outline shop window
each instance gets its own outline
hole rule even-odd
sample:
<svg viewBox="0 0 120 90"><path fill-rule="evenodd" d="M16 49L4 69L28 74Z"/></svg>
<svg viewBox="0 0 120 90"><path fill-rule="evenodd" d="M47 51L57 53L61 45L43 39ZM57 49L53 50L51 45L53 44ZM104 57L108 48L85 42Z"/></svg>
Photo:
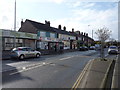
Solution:
<svg viewBox="0 0 120 90"><path fill-rule="evenodd" d="M38 42L37 44L37 48L42 49L48 49L48 42Z"/></svg>
<svg viewBox="0 0 120 90"><path fill-rule="evenodd" d="M46 37L46 36L45 32L41 31L40 32L40 37Z"/></svg>
<svg viewBox="0 0 120 90"><path fill-rule="evenodd" d="M5 38L5 43L13 43L13 38Z"/></svg>

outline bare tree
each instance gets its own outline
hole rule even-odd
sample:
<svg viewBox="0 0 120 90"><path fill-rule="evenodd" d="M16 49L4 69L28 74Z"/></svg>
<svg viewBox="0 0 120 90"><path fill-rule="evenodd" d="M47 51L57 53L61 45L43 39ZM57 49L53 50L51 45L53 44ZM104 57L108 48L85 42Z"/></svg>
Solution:
<svg viewBox="0 0 120 90"><path fill-rule="evenodd" d="M100 42L101 40L101 58L103 61L105 56L104 55L104 47L105 41L109 39L111 34L111 32L108 28L104 27L102 28L97 30L95 33L97 36L99 40Z"/></svg>

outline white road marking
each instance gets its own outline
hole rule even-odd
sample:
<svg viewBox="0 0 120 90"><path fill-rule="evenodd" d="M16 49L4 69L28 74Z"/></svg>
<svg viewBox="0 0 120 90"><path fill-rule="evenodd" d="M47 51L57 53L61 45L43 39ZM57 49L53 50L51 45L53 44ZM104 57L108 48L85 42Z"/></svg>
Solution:
<svg viewBox="0 0 120 90"><path fill-rule="evenodd" d="M68 59L74 57L72 56L70 57L68 57L60 59L58 60L62 60L60 61Z"/></svg>
<svg viewBox="0 0 120 90"><path fill-rule="evenodd" d="M28 62L24 61L22 62L18 62L6 64L8 65L12 65L23 64L30 63Z"/></svg>
<svg viewBox="0 0 120 90"><path fill-rule="evenodd" d="M22 70L16 71L18 72L11 73L8 75L12 75L17 74L21 72L27 71L33 69L43 66L50 64L52 62L47 63L43 62L44 63L40 64L42 63L38 64L35 65L34 63L33 67L26 68L28 67L23 67ZM32 65L31 64L31 66L32 66Z"/></svg>

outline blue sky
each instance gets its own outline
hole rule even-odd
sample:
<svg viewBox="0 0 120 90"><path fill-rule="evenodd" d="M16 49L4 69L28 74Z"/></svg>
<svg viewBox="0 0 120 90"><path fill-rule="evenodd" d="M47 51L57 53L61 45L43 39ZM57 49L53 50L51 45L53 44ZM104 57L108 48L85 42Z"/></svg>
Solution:
<svg viewBox="0 0 120 90"><path fill-rule="evenodd" d="M105 27L109 28L112 32L111 38L117 39L118 37L118 5L118 0L16 0L17 1L17 31L20 27L20 21L23 19L25 22L25 19L28 19L43 23L44 23L45 20L47 20L51 22L51 26L57 28L60 23L62 26L66 26L67 31L71 31L73 27L75 30L80 30L81 32L85 32L89 33L89 36L91 36L91 31L94 30L94 32L99 28ZM0 20L1 24L0 28L5 29L13 29L14 21L14 0L1 0L2 3L0 3ZM94 39L96 39L96 37L94 34ZM89 25L91 26L88 26Z"/></svg>

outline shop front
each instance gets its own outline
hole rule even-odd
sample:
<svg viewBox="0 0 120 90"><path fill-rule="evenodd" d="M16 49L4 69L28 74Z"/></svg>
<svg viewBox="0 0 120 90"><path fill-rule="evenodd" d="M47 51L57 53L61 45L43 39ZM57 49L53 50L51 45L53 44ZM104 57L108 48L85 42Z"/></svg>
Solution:
<svg viewBox="0 0 120 90"><path fill-rule="evenodd" d="M77 41L75 36L70 36L70 49L77 49Z"/></svg>
<svg viewBox="0 0 120 90"><path fill-rule="evenodd" d="M43 38L45 37L39 37L41 38L37 40L37 50L44 51L48 51L52 53L53 52L61 52L59 51L63 50L64 43L63 45L63 43L59 41L59 39L47 37Z"/></svg>
<svg viewBox="0 0 120 90"><path fill-rule="evenodd" d="M36 37L37 35L36 34L26 33L20 32L16 32L14 31L1 29L2 33L2 50L6 51L4 50L10 50L14 48L14 46L17 47L30 47L34 49L36 49Z"/></svg>

